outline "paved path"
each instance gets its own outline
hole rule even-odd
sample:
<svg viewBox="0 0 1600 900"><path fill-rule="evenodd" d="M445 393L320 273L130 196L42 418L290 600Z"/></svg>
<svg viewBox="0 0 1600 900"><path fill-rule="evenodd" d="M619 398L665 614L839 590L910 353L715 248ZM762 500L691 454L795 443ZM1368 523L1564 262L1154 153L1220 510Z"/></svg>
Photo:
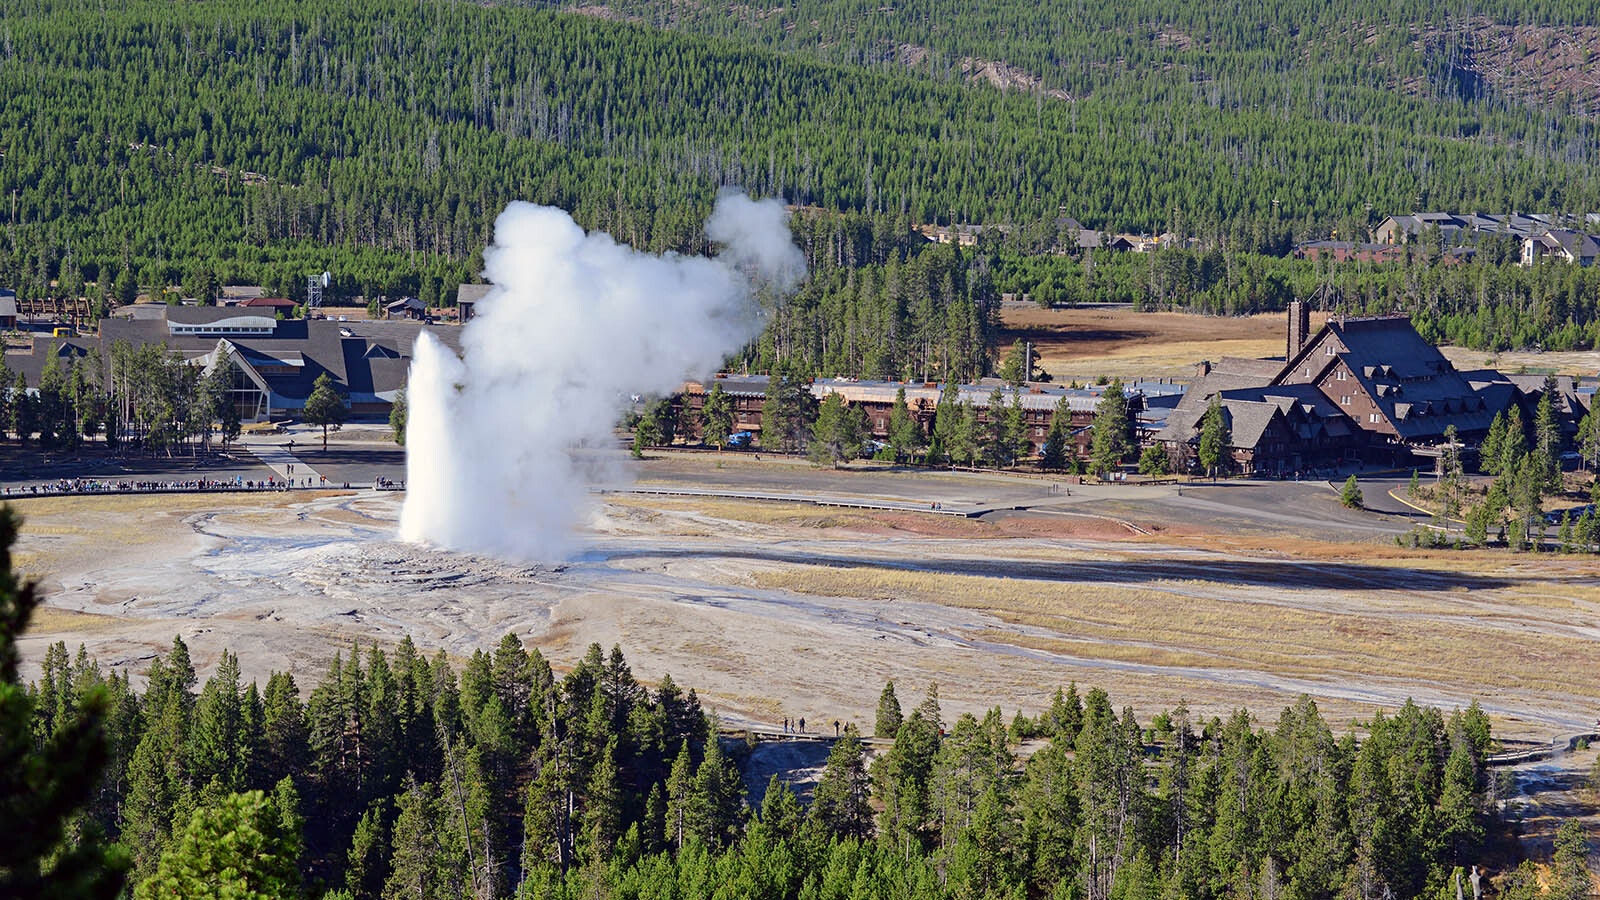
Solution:
<svg viewBox="0 0 1600 900"><path fill-rule="evenodd" d="M292 481L294 485L314 487L323 486L321 473L311 466L304 463L294 456L287 440L280 438L266 439L243 439L238 444L248 449L263 463L270 468L280 479Z"/></svg>

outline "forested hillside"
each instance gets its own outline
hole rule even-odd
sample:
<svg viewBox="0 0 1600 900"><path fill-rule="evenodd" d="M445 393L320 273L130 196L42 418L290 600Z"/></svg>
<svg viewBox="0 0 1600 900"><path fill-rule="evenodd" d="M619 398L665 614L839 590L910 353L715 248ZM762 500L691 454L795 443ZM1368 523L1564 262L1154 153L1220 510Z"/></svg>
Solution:
<svg viewBox="0 0 1600 900"><path fill-rule="evenodd" d="M1559 2L1475 4L1471 15L1414 2L1056 4L917 2L890 7L828 0L722 8L630 0L563 14L545 4L312 0L90 3L86 0L0 0L0 283L28 295L86 293L107 305L177 285L196 297L220 283L255 283L297 298L309 273L334 272L333 297L416 295L437 304L475 275L496 214L513 198L554 204L638 247L704 251L700 225L718 186L733 184L804 207L794 230L813 267L813 282L778 314L743 363L764 371L785 360L799 373L969 379L991 368L996 304L1002 290L1065 303L1120 298L1151 306L1235 313L1279 308L1287 297L1336 281L1348 311L1419 310L1430 332L1477 346L1594 344L1594 284L1550 273L1524 277L1479 264L1451 277L1372 267L1338 272L1278 259L1301 237L1360 235L1386 213L1422 207L1572 211L1600 209L1599 137L1581 102L1498 89L1475 60L1474 27L1534 28L1519 46L1530 56L1556 53L1592 25L1593 9ZM1155 260L1053 260L1063 212L1096 229L1171 229L1202 244ZM1007 225L1000 246L923 252L911 226L935 221Z"/></svg>
<svg viewBox="0 0 1600 900"><path fill-rule="evenodd" d="M75 832L120 840L133 856L136 897L179 896L230 862L277 888L273 896L420 897L1080 897L1085 898L1287 896L1441 896L1462 867L1481 862L1491 782L1482 763L1492 737L1478 708L1446 715L1411 704L1365 723L1363 740L1337 735L1304 698L1264 728L1243 710L1225 719L1198 720L1182 707L1141 721L1099 690L1060 692L1034 716L945 716L933 691L907 712L889 684L872 730L889 739L872 758L854 729L835 744L807 805L775 778L752 811L739 772L750 745L719 738L695 697L666 680L653 689L636 681L621 653L595 647L564 677L509 635L492 653L476 652L459 671L440 655L429 662L406 640L391 654L371 647L334 660L310 692L281 672L264 685L242 684L232 655L202 687L181 639L152 665L144 692L57 644L30 694L37 743L71 724L86 697L106 693L111 764ZM218 837L231 829L260 837L260 852L238 860Z"/></svg>
<svg viewBox="0 0 1600 900"><path fill-rule="evenodd" d="M1248 238L1293 225L1307 231L1417 206L1493 209L1600 209L1592 124L1551 109L1391 87L1430 77L1431 54L1409 51L1403 32L1378 27L1376 43L1338 37L1388 19L1361 4L1290 4L1295 10L1150 11L1117 4L932 4L888 14L824 15L838 5L817 3L816 22L778 45L821 42L817 30L843 29L829 47L876 46L917 21L941 54L988 53L1043 72L1074 101L938 78L916 68L851 66L827 53L781 54L762 47L502 4L222 0L177 5L141 0L103 7L85 0L8 0L0 5L1 203L10 251L1 275L58 273L64 259L92 277L102 265L131 263L156 281L202 263L241 274L281 259L296 273L317 261L356 280L449 275L483 246L493 215L512 197L556 204L636 245L696 249L699 222L720 183L833 210L882 211L921 221L1046 222L1062 208L1094 228L1167 228ZM1191 37L1164 39L1141 23L1171 21ZM1535 5L1544 18L1571 20L1579 14ZM1299 9L1321 10L1292 29ZM743 21L707 10L706 21Z"/></svg>
<svg viewBox="0 0 1600 900"><path fill-rule="evenodd" d="M1288 0L1271 4L1252 0L1136 0L1114 3L1034 3L1012 0L974 4L951 0L911 0L890 4L860 0L759 0L734 6L654 0L562 0L557 6L596 15L723 37L837 62L905 67L935 78L970 77L1059 99L1139 97L1165 102L1199 100L1224 110L1255 106L1334 121L1394 124L1393 116L1439 101L1467 101L1475 106L1440 109L1420 123L1422 130L1447 134L1449 116L1502 112L1525 103L1553 115L1592 110L1593 88L1564 98L1550 91L1529 93L1513 81L1518 65L1497 70L1489 35L1515 34L1524 56L1557 56L1563 39L1594 40L1580 31L1600 24L1593 4L1542 0L1459 3ZM1507 119L1467 127L1501 130Z"/></svg>

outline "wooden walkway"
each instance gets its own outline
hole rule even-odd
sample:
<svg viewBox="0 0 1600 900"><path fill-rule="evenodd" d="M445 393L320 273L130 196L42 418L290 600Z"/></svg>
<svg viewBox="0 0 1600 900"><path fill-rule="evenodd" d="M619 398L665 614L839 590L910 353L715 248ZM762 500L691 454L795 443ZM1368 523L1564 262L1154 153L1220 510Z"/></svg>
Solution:
<svg viewBox="0 0 1600 900"><path fill-rule="evenodd" d="M875 500L825 495L796 494L683 488L597 487L590 490L598 494L622 494L652 496L673 496L749 500L810 504L814 506L883 511L911 512L965 518L975 518L996 510L1010 510L1022 508L1023 504L1008 504L988 505L964 504L953 506L942 503L922 503L907 501Z"/></svg>
<svg viewBox="0 0 1600 900"><path fill-rule="evenodd" d="M1506 767L1563 755L1576 749L1580 742L1593 744L1600 741L1600 733L1591 732L1556 738L1548 744L1490 755L1485 760L1486 765L1492 767Z"/></svg>

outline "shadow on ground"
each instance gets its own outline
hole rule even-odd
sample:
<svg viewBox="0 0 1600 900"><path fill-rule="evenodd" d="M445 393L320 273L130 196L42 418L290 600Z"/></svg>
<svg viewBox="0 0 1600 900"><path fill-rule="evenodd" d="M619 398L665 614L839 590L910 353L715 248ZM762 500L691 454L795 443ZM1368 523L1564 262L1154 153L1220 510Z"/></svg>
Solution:
<svg viewBox="0 0 1600 900"><path fill-rule="evenodd" d="M1027 581L1122 584L1143 584L1164 581L1194 580L1291 589L1398 589L1422 591L1482 590L1509 587L1515 582L1499 577L1401 567L1378 567L1358 563L1189 559L1185 560L1077 561L1054 563L929 558L894 560L778 548L759 550L731 550L709 548L602 550L595 555L611 560L635 558L710 559L739 559L846 568L1005 578Z"/></svg>

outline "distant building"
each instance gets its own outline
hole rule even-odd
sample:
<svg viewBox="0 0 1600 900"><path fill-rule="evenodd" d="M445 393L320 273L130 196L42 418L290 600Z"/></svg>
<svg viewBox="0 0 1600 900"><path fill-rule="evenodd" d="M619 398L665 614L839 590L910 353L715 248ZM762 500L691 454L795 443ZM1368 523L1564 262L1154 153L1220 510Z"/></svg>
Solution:
<svg viewBox="0 0 1600 900"><path fill-rule="evenodd" d="M157 343L208 371L225 357L231 357L239 369L233 393L243 421L249 422L296 415L302 409L318 376L326 373L343 394L352 413L360 415L387 415L398 391L404 387L416 337L426 326L420 323L318 320L278 320L270 309L153 306L154 315L102 319L100 337L67 342L80 357L97 348L106 367L103 383L109 383L111 347L120 340L135 348ZM7 354L7 365L43 370L51 339L36 337L32 354ZM459 348L456 328L429 329L451 347Z"/></svg>
<svg viewBox="0 0 1600 900"><path fill-rule="evenodd" d="M1525 267L1531 266L1541 259L1552 259L1583 267L1592 266L1600 255L1600 243L1591 235L1563 229L1548 229L1525 238L1522 244L1521 265Z"/></svg>
<svg viewBox="0 0 1600 900"><path fill-rule="evenodd" d="M12 373L20 373L30 388L38 388L43 372L53 358L58 366L67 369L89 356L100 345L94 337L55 337L43 334L34 334L28 352L7 352L4 356L5 367Z"/></svg>
<svg viewBox="0 0 1600 900"><path fill-rule="evenodd" d="M464 325L476 315L476 305L488 296L495 286L490 284L462 284L458 286L456 299L460 324Z"/></svg>
<svg viewBox="0 0 1600 900"><path fill-rule="evenodd" d="M1088 453L1089 427L1105 390L1103 386L1075 389L1052 384L1030 383L1015 389L995 379L984 379L976 383L956 385L958 402L970 402L976 411L980 427L990 422L989 397L998 386L1008 406L1014 399L1021 406L1034 454L1042 450L1056 406L1066 400L1073 437L1082 455ZM868 430L873 438L888 439L891 414L898 391L905 390L908 410L929 435L935 425L937 405L946 385L933 382L862 381L857 379L836 378L817 380L810 385L810 393L819 400L836 393L849 406L862 408L866 414ZM675 400L681 421L697 423L707 395L718 384L735 401L735 431L760 432L762 411L770 381L769 375L718 375L711 379L686 383ZM1146 411L1145 394L1134 386L1126 386L1130 418L1137 419ZM695 441L703 437L695 424L685 431L685 436ZM1162 383L1163 393L1178 391L1179 387Z"/></svg>
<svg viewBox="0 0 1600 900"><path fill-rule="evenodd" d="M287 317L293 315L298 305L293 300L286 298L263 297L249 298L236 304L236 307L253 310L271 310L274 315L281 314Z"/></svg>
<svg viewBox="0 0 1600 900"><path fill-rule="evenodd" d="M1531 405L1537 399L1497 371L1460 372L1417 333L1406 316L1331 318L1318 332L1310 334L1305 304L1291 303L1286 360L1225 361L1214 368L1204 364L1198 378L1157 438L1176 459L1192 461L1197 449L1201 419L1215 397L1232 429L1232 454L1240 471L1251 474L1297 471L1345 458L1412 466L1418 458L1436 458L1451 427L1462 441L1474 443L1487 432L1495 416L1515 404Z"/></svg>
<svg viewBox="0 0 1600 900"><path fill-rule="evenodd" d="M955 244L962 247L976 246L986 227L981 225L958 224L949 226L931 225L917 226L916 230L929 242L941 244Z"/></svg>
<svg viewBox="0 0 1600 900"><path fill-rule="evenodd" d="M19 314L16 292L12 290L0 288L0 329L11 330L16 328Z"/></svg>
<svg viewBox="0 0 1600 900"><path fill-rule="evenodd" d="M1092 250L1101 248L1104 243L1102 232L1086 228L1073 217L1063 216L1057 219L1058 232L1066 237L1058 249Z"/></svg>
<svg viewBox="0 0 1600 900"><path fill-rule="evenodd" d="M1479 235L1494 234L1521 239L1554 226L1556 217L1550 214L1492 214L1436 212L1420 212L1386 217L1374 231L1374 241L1386 244L1404 244L1417 240L1431 229L1437 229L1446 244L1476 241Z"/></svg>
<svg viewBox="0 0 1600 900"><path fill-rule="evenodd" d="M385 317L389 319L403 319L426 320L428 316L426 305L419 299L414 297L404 297L384 305Z"/></svg>
<svg viewBox="0 0 1600 900"><path fill-rule="evenodd" d="M248 301L259 299L268 296L266 289L258 285L225 285L220 288L217 300L217 305L229 306L242 304Z"/></svg>

